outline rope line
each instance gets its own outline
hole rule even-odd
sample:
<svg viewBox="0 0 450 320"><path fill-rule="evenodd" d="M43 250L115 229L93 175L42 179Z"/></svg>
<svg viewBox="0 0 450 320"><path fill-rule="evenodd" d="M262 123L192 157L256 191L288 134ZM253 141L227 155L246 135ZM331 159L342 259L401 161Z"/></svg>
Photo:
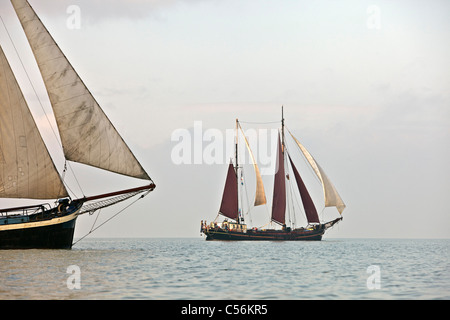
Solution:
<svg viewBox="0 0 450 320"><path fill-rule="evenodd" d="M112 216L96 227L92 229L85 235L73 243L72 246L76 245L78 242L82 240L95 231L108 222L130 207L138 201L146 196L149 192L145 193L147 194L142 195L131 203L125 207L120 210Z"/></svg>

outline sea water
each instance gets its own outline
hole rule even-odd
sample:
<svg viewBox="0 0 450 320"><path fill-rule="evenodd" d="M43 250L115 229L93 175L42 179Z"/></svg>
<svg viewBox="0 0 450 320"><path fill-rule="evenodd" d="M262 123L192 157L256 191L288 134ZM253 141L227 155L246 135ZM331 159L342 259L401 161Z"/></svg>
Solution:
<svg viewBox="0 0 450 320"><path fill-rule="evenodd" d="M197 238L141 239L84 239L70 250L0 250L0 300L11 299L110 299L225 300L368 299L450 299L450 240L372 239L327 239L317 242L245 242L206 241L202 237Z"/></svg>

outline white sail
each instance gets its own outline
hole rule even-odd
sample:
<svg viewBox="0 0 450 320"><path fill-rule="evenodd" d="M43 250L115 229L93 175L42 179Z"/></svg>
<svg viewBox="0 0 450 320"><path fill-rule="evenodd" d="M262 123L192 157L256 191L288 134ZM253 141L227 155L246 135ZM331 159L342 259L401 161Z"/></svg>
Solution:
<svg viewBox="0 0 450 320"><path fill-rule="evenodd" d="M67 192L44 143L15 77L0 45L0 198L54 199L68 196Z"/></svg>
<svg viewBox="0 0 450 320"><path fill-rule="evenodd" d="M249 153L251 157L256 177L256 189L254 206L257 206L262 205L267 203L266 199L264 187L262 179L259 168L253 154L248 141L240 124L239 123L239 127L241 131L247 146Z"/></svg>
<svg viewBox="0 0 450 320"><path fill-rule="evenodd" d="M323 170L308 151L292 134L289 130L289 132L299 147L305 157L322 183L325 201L325 206L330 207L335 206L341 215L346 206L332 183Z"/></svg>
<svg viewBox="0 0 450 320"><path fill-rule="evenodd" d="M151 180L147 174L116 130L54 40L26 0L11 0L30 44L45 83L54 112L60 135L66 159L125 175L143 179Z"/></svg>

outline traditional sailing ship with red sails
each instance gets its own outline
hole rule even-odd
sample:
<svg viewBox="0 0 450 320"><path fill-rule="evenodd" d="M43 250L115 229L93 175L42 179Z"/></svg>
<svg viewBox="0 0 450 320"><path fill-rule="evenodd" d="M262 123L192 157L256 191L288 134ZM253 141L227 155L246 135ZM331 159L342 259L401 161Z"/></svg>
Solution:
<svg viewBox="0 0 450 320"><path fill-rule="evenodd" d="M67 160L95 167L146 181L145 186L93 196L85 196L75 199L70 196L62 177L58 171L51 157L3 50L0 45L0 198L36 199L54 201L54 204L43 203L4 209L0 209L0 249L45 248L61 248L68 249L72 248L75 225L78 216L104 208L138 195L142 197L154 190L155 184L143 168L107 117L32 8L26 0L11 0L31 47L49 96L59 133L66 164Z"/></svg>
<svg viewBox="0 0 450 320"><path fill-rule="evenodd" d="M271 215L271 224L275 224L279 228L248 228L243 215L242 205L239 200L239 182L242 168L239 164L238 149L238 136L239 130L244 133L237 118L236 121L236 131L235 166L231 161L229 165L220 209L215 221L209 224L203 221L201 223L201 232L206 236L206 240L280 240L285 241L308 240L321 240L327 229L332 227L342 220L341 214L346 207L337 191L324 171L301 143L289 132L295 143L321 182L324 195L325 207L336 207L339 213L338 217L327 222L321 222L315 205L305 184L289 154L285 142L285 131L284 118L282 109L281 132L278 136L276 172L274 176L273 195ZM298 227L294 224L286 226L287 196L292 193L287 192L286 184L287 180L292 180L288 173L289 166L296 182L297 189L300 195L304 213L308 224L304 227ZM256 179L256 187L254 207L267 204L262 177L258 166L256 162L247 139L243 133L244 139L253 163ZM221 223L216 223L220 216L226 219Z"/></svg>

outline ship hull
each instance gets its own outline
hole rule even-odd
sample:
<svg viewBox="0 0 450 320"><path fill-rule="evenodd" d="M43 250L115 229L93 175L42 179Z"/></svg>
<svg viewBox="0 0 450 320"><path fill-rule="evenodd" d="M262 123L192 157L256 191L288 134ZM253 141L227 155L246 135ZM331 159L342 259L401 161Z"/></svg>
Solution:
<svg viewBox="0 0 450 320"><path fill-rule="evenodd" d="M218 229L214 230L204 231L204 233L206 236L206 240L216 240L245 241L299 241L303 240L308 241L319 241L321 240L325 230L303 230L299 229L290 231L286 231L264 230L259 231L249 230L246 233L233 231Z"/></svg>
<svg viewBox="0 0 450 320"><path fill-rule="evenodd" d="M291 229L283 230L260 230L252 229L248 230L244 229L246 231L231 230L217 226L213 227L205 226L202 227L201 232L206 236L206 240L211 241L209 240L250 241L320 241L327 230L342 220L342 216L332 221L323 224L317 225L312 228L301 228L290 230Z"/></svg>
<svg viewBox="0 0 450 320"><path fill-rule="evenodd" d="M76 223L77 214L74 213L63 217L59 217L43 221L8 224L0 225L0 249L71 249L73 241L74 232Z"/></svg>
<svg viewBox="0 0 450 320"><path fill-rule="evenodd" d="M76 216L71 219L69 220L66 219L62 222L58 221L54 221L50 224L32 227L27 227L25 222L18 228L0 231L0 249L72 249L73 235L75 230Z"/></svg>

